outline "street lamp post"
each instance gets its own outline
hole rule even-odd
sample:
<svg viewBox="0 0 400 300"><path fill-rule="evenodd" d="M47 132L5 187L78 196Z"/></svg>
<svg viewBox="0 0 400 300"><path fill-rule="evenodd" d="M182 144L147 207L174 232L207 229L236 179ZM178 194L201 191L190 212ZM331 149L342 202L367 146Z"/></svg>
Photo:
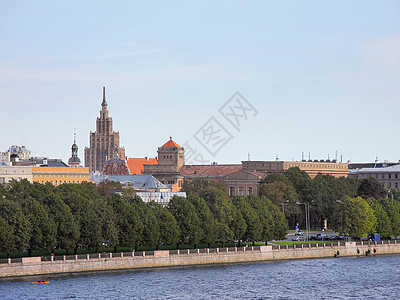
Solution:
<svg viewBox="0 0 400 300"><path fill-rule="evenodd" d="M305 209L305 220L306 232L307 242L309 239L310 224L309 213L309 204L307 203L301 203L297 202L296 204L300 205L304 205Z"/></svg>
<svg viewBox="0 0 400 300"><path fill-rule="evenodd" d="M287 201L283 201L282 204L282 209L284 215L285 213L284 207L285 203L289 203L289 200L285 200Z"/></svg>

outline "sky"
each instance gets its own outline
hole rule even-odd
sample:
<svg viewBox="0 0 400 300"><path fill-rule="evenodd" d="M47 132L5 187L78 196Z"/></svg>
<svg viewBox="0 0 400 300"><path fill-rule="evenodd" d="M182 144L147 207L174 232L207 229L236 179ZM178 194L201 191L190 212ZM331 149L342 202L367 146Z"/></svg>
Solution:
<svg viewBox="0 0 400 300"><path fill-rule="evenodd" d="M301 160L303 152L306 159L334 159L356 162L389 161L400 161L400 1L271 1L21 1L0 1L0 152L8 150L9 146L23 144L36 156L69 160L75 129L80 158L84 162L84 148L89 146L89 132L94 131L102 100L102 87L106 86L106 96L115 131L119 131L121 144L125 148L127 157L155 157L158 148L171 138L186 149L186 163L239 163L243 160Z"/></svg>

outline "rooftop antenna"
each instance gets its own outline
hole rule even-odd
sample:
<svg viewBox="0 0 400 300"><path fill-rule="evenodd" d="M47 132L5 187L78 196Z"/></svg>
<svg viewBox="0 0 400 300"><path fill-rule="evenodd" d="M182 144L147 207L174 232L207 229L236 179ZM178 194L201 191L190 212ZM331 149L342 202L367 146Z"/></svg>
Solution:
<svg viewBox="0 0 400 300"><path fill-rule="evenodd" d="M328 152L328 160L330 160L330 154Z"/></svg>
<svg viewBox="0 0 400 300"><path fill-rule="evenodd" d="M278 154L276 154L276 161L280 160L279 159Z"/></svg>
<svg viewBox="0 0 400 300"><path fill-rule="evenodd" d="M304 151L302 151L302 161L304 161Z"/></svg>
<svg viewBox="0 0 400 300"><path fill-rule="evenodd" d="M309 155L309 160L311 160L311 152L309 150L309 154L308 157Z"/></svg>
<svg viewBox="0 0 400 300"><path fill-rule="evenodd" d="M335 158L337 162L338 159L338 150L336 150L335 153Z"/></svg>
<svg viewBox="0 0 400 300"><path fill-rule="evenodd" d="M248 151L248 161L250 161L250 153Z"/></svg>

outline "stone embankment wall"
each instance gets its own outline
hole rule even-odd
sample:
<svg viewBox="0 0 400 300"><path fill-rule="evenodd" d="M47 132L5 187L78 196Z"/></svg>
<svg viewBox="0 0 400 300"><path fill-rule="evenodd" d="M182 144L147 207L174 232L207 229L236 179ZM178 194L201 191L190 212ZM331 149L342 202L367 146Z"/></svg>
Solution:
<svg viewBox="0 0 400 300"><path fill-rule="evenodd" d="M34 275L56 274L82 272L92 272L110 270L132 269L162 267L171 267L197 265L218 264L293 259L320 258L373 255L400 254L400 244L393 243L366 243L344 242L346 243L338 243L334 246L328 245L306 244L282 247L277 246L237 247L212 249L166 250L142 252L106 253L81 255L75 255L60 257L51 257L47 258L35 257L22 258L18 263L9 258L6 263L0 264L0 278Z"/></svg>

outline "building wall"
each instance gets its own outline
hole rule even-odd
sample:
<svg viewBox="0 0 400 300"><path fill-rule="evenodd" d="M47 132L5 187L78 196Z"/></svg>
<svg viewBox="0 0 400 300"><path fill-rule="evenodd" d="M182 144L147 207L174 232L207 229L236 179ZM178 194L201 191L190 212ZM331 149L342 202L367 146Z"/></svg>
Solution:
<svg viewBox="0 0 400 300"><path fill-rule="evenodd" d="M184 164L184 151L182 147L159 147L158 150L158 164L161 165L173 165L178 167L178 169L182 167Z"/></svg>
<svg viewBox="0 0 400 300"><path fill-rule="evenodd" d="M350 173L348 177L353 178L364 179L370 177L374 178L384 186L385 188L390 189L400 189L400 171L392 170L394 171L387 171L383 168L379 169L371 170L370 171L366 170L358 170Z"/></svg>
<svg viewBox="0 0 400 300"><path fill-rule="evenodd" d="M33 179L32 172L32 167L30 166L0 166L0 184L2 183L6 183L14 179L19 181L23 179L27 179L31 183Z"/></svg>
<svg viewBox="0 0 400 300"><path fill-rule="evenodd" d="M32 178L33 182L37 182L43 184L49 182L56 186L65 183L80 183L89 181L89 168L83 167L32 167Z"/></svg>
<svg viewBox="0 0 400 300"><path fill-rule="evenodd" d="M304 171L312 178L316 177L320 173L324 175L330 175L336 177L348 177L349 172L347 163L327 162L326 161L322 162L314 162L316 161L310 162L306 161L302 162L286 161L284 163L284 169L285 171L292 167L297 167Z"/></svg>
<svg viewBox="0 0 400 300"><path fill-rule="evenodd" d="M243 170L252 171L262 172L267 173L282 173L289 169L289 168L296 167L304 171L312 178L316 176L320 173L326 175L331 175L335 177L347 177L349 173L347 163L342 163L322 161L303 161L299 162L293 161L242 161Z"/></svg>
<svg viewBox="0 0 400 300"><path fill-rule="evenodd" d="M105 99L105 92L103 88L103 99L102 108L100 112L100 116L96 120L96 132L90 132L90 147L85 149L85 167L89 167L90 172L96 171L101 172L103 171L106 161L116 157L124 159L125 157L125 149L120 146L120 141L119 132L113 131L113 122L111 117L109 117L109 113Z"/></svg>
<svg viewBox="0 0 400 300"><path fill-rule="evenodd" d="M228 195L233 197L234 196L243 196L254 195L258 195L259 189L259 183L256 183L251 181L245 182L247 181L226 181L224 180L223 182L225 186L225 190Z"/></svg>

